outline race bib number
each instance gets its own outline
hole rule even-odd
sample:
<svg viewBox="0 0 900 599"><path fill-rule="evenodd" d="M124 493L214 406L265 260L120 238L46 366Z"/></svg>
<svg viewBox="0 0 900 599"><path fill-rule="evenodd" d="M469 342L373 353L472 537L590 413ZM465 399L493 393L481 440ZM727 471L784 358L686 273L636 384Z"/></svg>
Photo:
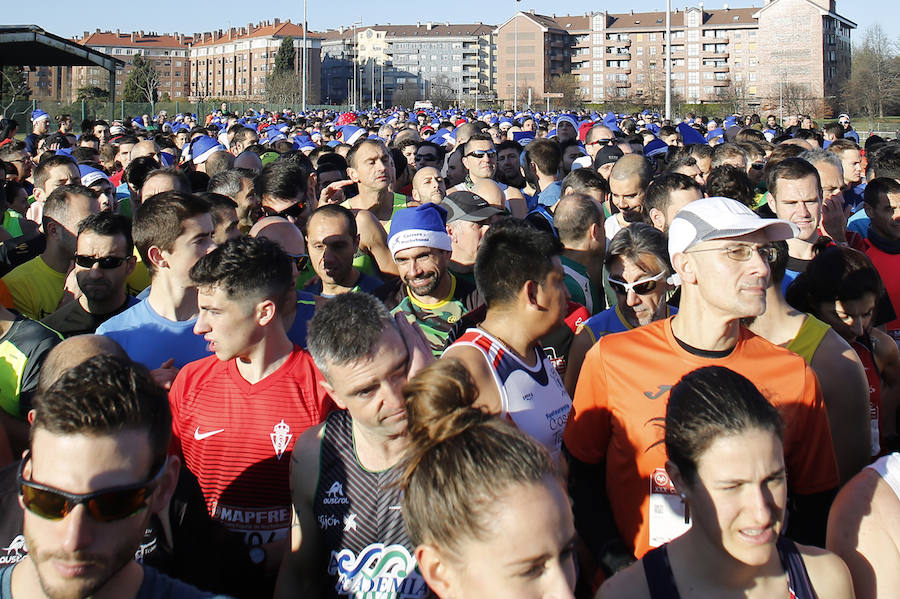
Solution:
<svg viewBox="0 0 900 599"><path fill-rule="evenodd" d="M214 506L213 517L221 522L230 530L243 536L245 544L251 547L270 543L287 538L290 532L291 510L290 506L278 506L266 508L242 508L230 506L219 503Z"/></svg>
<svg viewBox="0 0 900 599"><path fill-rule="evenodd" d="M656 468L650 478L649 527L649 543L651 547L658 547L680 536L691 527L691 521L685 504L677 492L664 468Z"/></svg>

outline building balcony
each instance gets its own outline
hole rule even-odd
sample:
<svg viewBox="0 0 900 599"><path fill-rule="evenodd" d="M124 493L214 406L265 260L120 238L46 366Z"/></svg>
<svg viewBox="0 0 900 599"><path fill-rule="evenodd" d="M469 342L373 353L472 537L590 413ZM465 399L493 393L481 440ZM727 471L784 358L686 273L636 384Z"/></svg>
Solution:
<svg viewBox="0 0 900 599"><path fill-rule="evenodd" d="M731 68L727 65L719 65L712 68L713 72L729 72Z"/></svg>
<svg viewBox="0 0 900 599"><path fill-rule="evenodd" d="M702 51L702 58L709 59L728 59L730 54L726 51Z"/></svg>
<svg viewBox="0 0 900 599"><path fill-rule="evenodd" d="M731 85L731 81L726 79L724 80L713 80L711 84L715 87L727 87Z"/></svg>
<svg viewBox="0 0 900 599"><path fill-rule="evenodd" d="M619 47L630 47L633 42L629 39L625 40L621 40L609 39L611 40L606 40L606 44Z"/></svg>
<svg viewBox="0 0 900 599"><path fill-rule="evenodd" d="M704 43L708 43L725 44L729 43L730 38L728 36L724 37L703 36L700 40Z"/></svg>
<svg viewBox="0 0 900 599"><path fill-rule="evenodd" d="M610 48L611 51L607 52L606 55L607 58L615 57L630 58L631 54L630 50L624 50L624 51L620 49L616 51L612 51Z"/></svg>
<svg viewBox="0 0 900 599"><path fill-rule="evenodd" d="M628 81L615 81L613 85L617 88L631 88L632 84Z"/></svg>

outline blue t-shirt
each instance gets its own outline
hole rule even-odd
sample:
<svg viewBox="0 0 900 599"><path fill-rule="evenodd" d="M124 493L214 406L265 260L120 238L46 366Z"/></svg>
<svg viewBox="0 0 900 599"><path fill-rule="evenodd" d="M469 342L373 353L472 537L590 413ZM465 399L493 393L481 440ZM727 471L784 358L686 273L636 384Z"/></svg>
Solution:
<svg viewBox="0 0 900 599"><path fill-rule="evenodd" d="M289 339L296 345L306 348L307 327L309 320L313 317L315 310L315 295L304 291L297 291L298 299L296 313L291 327L288 332Z"/></svg>
<svg viewBox="0 0 900 599"><path fill-rule="evenodd" d="M864 238L868 238L869 230L871 221L867 214L861 205L860 208L853 214L849 217L847 224L846 230L856 232Z"/></svg>
<svg viewBox="0 0 900 599"><path fill-rule="evenodd" d="M134 599L229 599L224 595L216 595L198 589L185 583L171 578L161 573L149 566L143 565L144 575L142 583ZM12 599L11 585L12 573L15 565L11 565L0 570L0 599Z"/></svg>
<svg viewBox="0 0 900 599"><path fill-rule="evenodd" d="M158 368L170 358L174 358L174 367L179 368L190 362L209 356L206 340L192 332L197 318L184 321L171 321L155 312L148 301L143 301L104 322L97 330L97 334L109 336L120 344L132 360L142 364L151 370Z"/></svg>
<svg viewBox="0 0 900 599"><path fill-rule="evenodd" d="M555 181L542 190L538 196L538 203L544 206L551 207L555 205L560 198L561 192L561 182Z"/></svg>

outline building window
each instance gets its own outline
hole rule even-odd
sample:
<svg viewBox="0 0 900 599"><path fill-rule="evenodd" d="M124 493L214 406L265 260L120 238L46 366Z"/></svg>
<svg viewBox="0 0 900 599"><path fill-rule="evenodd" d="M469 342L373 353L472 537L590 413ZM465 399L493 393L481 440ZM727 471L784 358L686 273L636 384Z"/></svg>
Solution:
<svg viewBox="0 0 900 599"><path fill-rule="evenodd" d="M654 42L657 41L657 33L650 33L649 36L649 40L650 42Z"/></svg>
<svg viewBox="0 0 900 599"><path fill-rule="evenodd" d="M700 23L699 22L700 18L699 11L693 10L687 13L687 27L698 27Z"/></svg>
<svg viewBox="0 0 900 599"><path fill-rule="evenodd" d="M687 40L689 41L693 41L695 42L699 40L699 30L695 29L693 29L687 32Z"/></svg>
<svg viewBox="0 0 900 599"><path fill-rule="evenodd" d="M642 46L638 46L636 50L636 54L639 55L643 55L643 48Z"/></svg>

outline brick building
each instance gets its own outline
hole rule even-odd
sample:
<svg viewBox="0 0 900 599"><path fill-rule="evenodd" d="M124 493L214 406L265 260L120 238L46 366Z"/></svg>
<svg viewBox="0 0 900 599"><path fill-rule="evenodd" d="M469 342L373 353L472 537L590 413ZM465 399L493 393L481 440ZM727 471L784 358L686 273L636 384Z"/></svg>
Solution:
<svg viewBox="0 0 900 599"><path fill-rule="evenodd" d="M295 73L299 79L302 73L302 56L303 30L301 26L290 21L275 20L224 30L194 34L190 50L191 76L190 96L193 101L211 97L232 100L262 101L265 97L266 79L274 67L276 54L284 38L292 37L295 50ZM308 72L307 102L315 105L319 100L321 64L320 52L322 35L307 32L307 43L306 47Z"/></svg>
<svg viewBox="0 0 900 599"><path fill-rule="evenodd" d="M116 98L122 99L124 84L133 68L131 64L135 56L140 55L153 65L160 78L158 92L160 99L167 95L173 101L186 100L189 92L190 73L188 52L191 39L183 34L161 34L141 31L128 33L104 31L97 30L93 33L85 32L76 42L119 59L126 62L125 69L116 73ZM67 89L70 102L76 98L78 89L87 86L108 89L108 75L106 71L96 66L71 66L72 75Z"/></svg>
<svg viewBox="0 0 900 599"><path fill-rule="evenodd" d="M806 111L822 113L822 102L835 94L850 72L850 32L856 25L836 13L835 0L765 0L762 7L705 10L702 5L672 12L672 92L687 102L709 102L739 99L749 107L773 108L787 89L793 96L806 99ZM594 103L619 98L662 105L665 86L665 12L611 13L605 11L573 16L548 16L522 11L496 29L498 63L496 91L500 99L512 104L515 60L513 39L518 26L518 79L520 103L530 89L535 102L550 90L552 77L569 72L576 76L581 99Z"/></svg>

